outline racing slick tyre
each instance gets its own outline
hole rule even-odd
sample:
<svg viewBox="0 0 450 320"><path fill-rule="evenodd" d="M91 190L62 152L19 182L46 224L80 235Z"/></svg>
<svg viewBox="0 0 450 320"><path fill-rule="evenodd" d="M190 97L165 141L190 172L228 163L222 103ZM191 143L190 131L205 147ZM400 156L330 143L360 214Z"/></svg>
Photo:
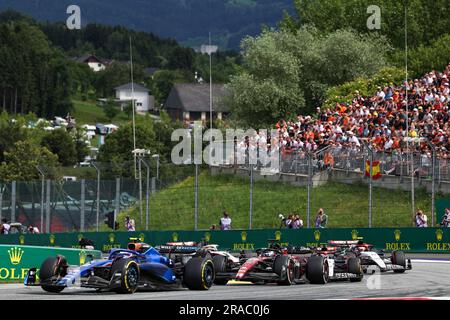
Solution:
<svg viewBox="0 0 450 320"><path fill-rule="evenodd" d="M273 264L273 272L280 276L281 280L277 282L280 285L291 285L293 281L294 275L294 263L290 257L288 256L280 256L280 255L275 258L275 260Z"/></svg>
<svg viewBox="0 0 450 320"><path fill-rule="evenodd" d="M350 257L347 262L348 266L348 272L354 274L355 274L359 277L355 278L349 278L350 282L361 282L363 277L363 272L360 259L355 257Z"/></svg>
<svg viewBox="0 0 450 320"><path fill-rule="evenodd" d="M68 266L66 258L59 255L55 257L49 257L43 262L39 271L39 277L41 282L48 280L54 277L59 278L66 276ZM62 286L46 285L41 285L42 289L48 292L54 293L58 293L62 291L66 287Z"/></svg>
<svg viewBox="0 0 450 320"><path fill-rule="evenodd" d="M113 264L111 268L111 278L116 273L120 273L120 287L113 290L117 293L124 294L129 294L133 293L137 290L139 283L140 272L138 264L132 259L123 258L123 259L116 260Z"/></svg>
<svg viewBox="0 0 450 320"><path fill-rule="evenodd" d="M326 284L329 280L329 274L328 263L324 257L319 255L315 255L310 257L307 262L307 266L306 275L307 278L311 284Z"/></svg>
<svg viewBox="0 0 450 320"><path fill-rule="evenodd" d="M394 273L404 273L406 270L406 262L405 253L402 251L393 251L391 257L391 261L393 265L399 265L405 268L401 270L395 270L394 268Z"/></svg>
<svg viewBox="0 0 450 320"><path fill-rule="evenodd" d="M212 259L214 267L215 273L216 274L222 272L226 272L226 266L227 260L225 256L215 255ZM226 285L228 281L228 279L217 279L215 276L214 283L216 285Z"/></svg>
<svg viewBox="0 0 450 320"><path fill-rule="evenodd" d="M194 257L187 262L184 269L184 283L188 289L193 290L207 290L211 287L214 282L215 277L214 264L211 259L204 259L200 257Z"/></svg>

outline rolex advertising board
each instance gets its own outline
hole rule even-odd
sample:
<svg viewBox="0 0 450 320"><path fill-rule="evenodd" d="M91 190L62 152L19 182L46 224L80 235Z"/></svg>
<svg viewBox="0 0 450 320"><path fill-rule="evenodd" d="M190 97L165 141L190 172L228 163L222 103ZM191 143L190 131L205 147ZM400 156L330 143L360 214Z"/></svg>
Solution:
<svg viewBox="0 0 450 320"><path fill-rule="evenodd" d="M253 250L265 247L273 240L284 246L292 245L297 246L320 247L326 245L329 240L362 240L367 243L373 244L377 249L383 249L387 251L400 250L407 252L450 253L450 228L372 228L308 229L271 229L216 231L211 230L205 231L149 231L127 232L105 232L65 233L30 235L10 235L0 236L0 244L21 245L19 244L42 246L54 248L68 248L79 249L79 240L84 237L93 241L95 249L105 252L117 248L126 248L130 238L142 239L147 243L154 246L174 241L193 241L198 242L205 241L211 244L218 244L222 249L237 252L244 250Z"/></svg>
<svg viewBox="0 0 450 320"><path fill-rule="evenodd" d="M94 250L71 249L43 247L26 246L16 245L0 245L0 282L18 282L23 281L29 269L33 267L39 268L44 260L48 257L52 256L61 255L65 256L70 265L80 265L89 261L89 259L97 259L101 258L101 252Z"/></svg>

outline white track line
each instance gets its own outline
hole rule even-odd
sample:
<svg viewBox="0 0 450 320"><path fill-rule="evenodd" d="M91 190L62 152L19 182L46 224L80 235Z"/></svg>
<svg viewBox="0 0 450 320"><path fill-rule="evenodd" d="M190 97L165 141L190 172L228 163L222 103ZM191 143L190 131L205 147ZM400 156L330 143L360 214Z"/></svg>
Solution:
<svg viewBox="0 0 450 320"><path fill-rule="evenodd" d="M442 263L446 264L450 264L450 260L436 260L420 259L411 259L412 262L423 263L438 263L442 264Z"/></svg>

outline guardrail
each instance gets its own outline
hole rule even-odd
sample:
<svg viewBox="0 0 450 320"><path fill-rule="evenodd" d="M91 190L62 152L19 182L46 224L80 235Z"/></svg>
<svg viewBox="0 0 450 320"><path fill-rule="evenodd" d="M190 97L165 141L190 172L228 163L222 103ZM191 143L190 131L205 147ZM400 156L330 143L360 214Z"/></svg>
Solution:
<svg viewBox="0 0 450 320"><path fill-rule="evenodd" d="M221 248L233 251L250 250L267 246L269 239L274 239L284 245L323 246L330 240L362 239L366 242L373 244L377 248L389 251L396 250L402 250L407 252L450 253L450 228L344 228L340 229L273 229L251 230L209 231L157 231L135 232L104 232L70 233L11 235L0 236L0 243L12 245L29 245L74 248L79 248L78 241L83 237L92 240L96 249L106 252L113 248L126 247L130 237L136 237L152 245L157 245L172 241L199 241L203 239L211 243L218 244Z"/></svg>

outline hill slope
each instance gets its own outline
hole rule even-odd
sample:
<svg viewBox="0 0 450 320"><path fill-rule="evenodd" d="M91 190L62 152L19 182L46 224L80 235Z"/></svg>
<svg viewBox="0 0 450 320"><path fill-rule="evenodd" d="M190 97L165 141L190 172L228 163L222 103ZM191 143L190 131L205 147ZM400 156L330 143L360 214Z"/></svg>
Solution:
<svg viewBox="0 0 450 320"><path fill-rule="evenodd" d="M293 7L293 0L166 0L162 1L158 0L63 0L1 0L0 5L0 10L13 9L28 14L40 21L63 21L67 20L66 8L72 4L78 4L81 9L83 25L94 22L112 25L121 25L143 31L152 32L160 36L173 38L186 45L197 46L206 41L208 36L208 30L212 33L215 42L223 48L237 48L243 36L259 34L262 24L272 26L281 20L283 10L291 11Z"/></svg>

